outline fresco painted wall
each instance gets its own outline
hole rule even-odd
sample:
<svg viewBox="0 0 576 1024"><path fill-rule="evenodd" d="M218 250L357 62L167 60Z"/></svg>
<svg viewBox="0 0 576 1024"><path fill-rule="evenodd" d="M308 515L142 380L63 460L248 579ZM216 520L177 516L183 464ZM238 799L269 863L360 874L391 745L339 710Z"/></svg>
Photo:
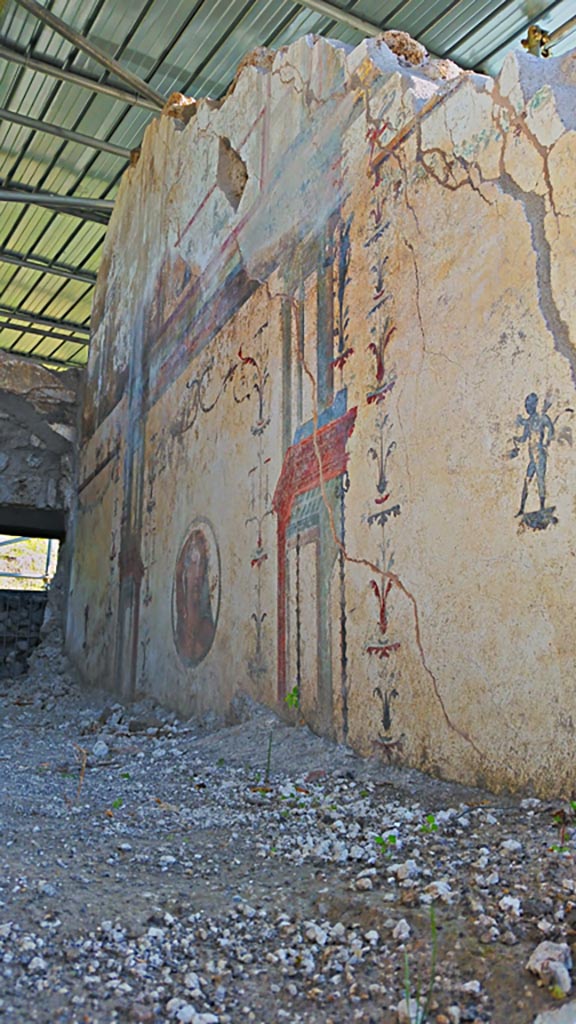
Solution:
<svg viewBox="0 0 576 1024"><path fill-rule="evenodd" d="M139 162L123 177L98 282L84 418L68 649L87 679L131 694L148 693L186 713L223 715L239 690L279 708L296 687L302 717L312 728L368 754L462 780L547 793L568 792L574 785L576 700L573 613L576 597L576 453L572 446L575 394L576 54L547 61L514 53L496 82L423 57L419 49L391 36L365 42L352 52L323 39L307 38L274 55L260 50L246 62L223 103L201 102L155 120L146 133Z"/></svg>

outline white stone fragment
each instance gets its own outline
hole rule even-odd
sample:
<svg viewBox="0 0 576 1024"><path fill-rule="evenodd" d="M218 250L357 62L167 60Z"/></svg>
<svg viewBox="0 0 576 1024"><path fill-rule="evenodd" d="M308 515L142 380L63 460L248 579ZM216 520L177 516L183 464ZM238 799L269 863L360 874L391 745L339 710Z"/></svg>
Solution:
<svg viewBox="0 0 576 1024"><path fill-rule="evenodd" d="M405 919L401 919L397 924L393 932L393 938L398 941L403 942L408 939L411 933L411 927Z"/></svg>
<svg viewBox="0 0 576 1024"><path fill-rule="evenodd" d="M95 758L101 759L106 758L109 753L109 747L103 740L99 739L95 743L92 749L93 754Z"/></svg>
<svg viewBox="0 0 576 1024"><path fill-rule="evenodd" d="M526 965L526 969L540 978L548 984L557 985L566 995L571 991L571 985L570 970L572 966L572 959L569 946L565 943L557 943L545 941L538 945L532 953Z"/></svg>
<svg viewBox="0 0 576 1024"><path fill-rule="evenodd" d="M187 989L194 990L199 990L201 987L201 982L196 972L190 971L184 977L184 984Z"/></svg>
<svg viewBox="0 0 576 1024"><path fill-rule="evenodd" d="M404 998L400 1002L397 1007L398 1024L420 1024L423 1010L422 1005L415 999L409 999Z"/></svg>
<svg viewBox="0 0 576 1024"><path fill-rule="evenodd" d="M305 932L305 936L310 942L315 943L321 946L325 946L327 939L327 932L316 924L314 923L310 923Z"/></svg>
<svg viewBox="0 0 576 1024"><path fill-rule="evenodd" d="M576 1001L564 1004L561 1008L546 1011L538 1015L534 1020L533 1024L574 1024L576 1021Z"/></svg>
<svg viewBox="0 0 576 1024"><path fill-rule="evenodd" d="M411 878L416 878L420 872L417 863L412 859L408 859L403 863L398 865L396 872L398 880L402 881Z"/></svg>
<svg viewBox="0 0 576 1024"><path fill-rule="evenodd" d="M537 923L537 927L539 931L546 935L551 933L554 929L554 925L550 921L545 918L541 918Z"/></svg>
<svg viewBox="0 0 576 1024"><path fill-rule="evenodd" d="M47 968L47 963L42 957L36 956L30 962L28 966L28 971L32 973L37 973L45 971Z"/></svg>
<svg viewBox="0 0 576 1024"><path fill-rule="evenodd" d="M475 979L461 984L461 991L468 994L478 995L481 990L481 985L479 981Z"/></svg>
<svg viewBox="0 0 576 1024"><path fill-rule="evenodd" d="M517 918L522 914L521 906L521 902L519 898L510 895L506 895L501 898L498 904L501 910L513 917Z"/></svg>
<svg viewBox="0 0 576 1024"><path fill-rule="evenodd" d="M424 893L433 899L438 898L447 903L451 903L453 894L450 885L444 880L440 879L434 881L424 888Z"/></svg>
<svg viewBox="0 0 576 1024"><path fill-rule="evenodd" d="M356 879L355 886L357 890L362 891L368 891L373 889L373 883L371 878L364 876Z"/></svg>
<svg viewBox="0 0 576 1024"><path fill-rule="evenodd" d="M193 1004L185 1004L179 1008L175 1015L175 1019L182 1024L195 1024L198 1020L198 1015Z"/></svg>
<svg viewBox="0 0 576 1024"><path fill-rule="evenodd" d="M513 839L509 839L504 841L500 845L500 850L507 853L518 853L522 851L522 844L517 840Z"/></svg>

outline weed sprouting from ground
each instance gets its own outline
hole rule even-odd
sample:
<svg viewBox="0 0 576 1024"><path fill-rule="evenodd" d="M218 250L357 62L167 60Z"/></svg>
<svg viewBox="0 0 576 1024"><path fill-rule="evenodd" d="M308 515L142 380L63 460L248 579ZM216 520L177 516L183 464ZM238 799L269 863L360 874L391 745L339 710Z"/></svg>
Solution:
<svg viewBox="0 0 576 1024"><path fill-rule="evenodd" d="M381 849L385 855L390 855L395 848L397 843L397 836L394 834L390 834L386 836L378 835L374 837L374 841Z"/></svg>
<svg viewBox="0 0 576 1024"><path fill-rule="evenodd" d="M295 709L299 709L299 688L297 683L290 692L284 698L285 702L289 708Z"/></svg>
<svg viewBox="0 0 576 1024"><path fill-rule="evenodd" d="M416 989L416 1015L412 1024L426 1024L432 999L436 969L438 946L438 937L434 905L430 904L430 912L431 954L429 972L429 978L424 1002L422 1002L423 985L419 977L415 979ZM410 1017L411 995L413 986L408 951L404 949L404 989L406 1005Z"/></svg>

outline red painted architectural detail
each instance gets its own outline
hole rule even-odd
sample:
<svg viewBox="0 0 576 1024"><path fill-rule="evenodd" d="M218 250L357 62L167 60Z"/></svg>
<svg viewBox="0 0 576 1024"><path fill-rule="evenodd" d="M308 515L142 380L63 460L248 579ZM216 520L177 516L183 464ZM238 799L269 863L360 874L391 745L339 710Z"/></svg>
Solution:
<svg viewBox="0 0 576 1024"><path fill-rule="evenodd" d="M313 434L287 450L273 498L272 507L278 518L277 530L278 584L278 699L282 701L286 694L287 617L286 594L286 534L294 501L297 496L318 487L321 481L326 482L341 475L346 471L348 459L346 447L355 425L357 410L356 406L342 416L318 430Z"/></svg>
<svg viewBox="0 0 576 1024"><path fill-rule="evenodd" d="M281 524L286 526L290 517L292 505L295 497L318 486L321 480L328 481L343 473L346 469L348 459L346 444L353 431L358 408L354 407L341 417L318 430L313 434L287 450L282 469L273 498L273 508Z"/></svg>

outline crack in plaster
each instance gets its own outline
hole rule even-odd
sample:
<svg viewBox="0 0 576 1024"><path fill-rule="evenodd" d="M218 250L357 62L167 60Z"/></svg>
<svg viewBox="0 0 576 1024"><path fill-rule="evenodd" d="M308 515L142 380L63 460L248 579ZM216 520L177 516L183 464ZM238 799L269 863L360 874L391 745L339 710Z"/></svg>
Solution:
<svg viewBox="0 0 576 1024"><path fill-rule="evenodd" d="M307 111L311 113L316 110L325 105L328 100L343 98L347 91L346 89L341 89L331 93L329 97L323 98L318 97L311 88L310 83L305 81L302 71L290 63L287 61L280 67L271 71L272 77L278 77L283 85L291 88L296 95L303 97ZM283 72L288 70L293 72L293 77L284 77Z"/></svg>
<svg viewBox="0 0 576 1024"><path fill-rule="evenodd" d="M531 240L536 262L536 271L538 286L538 305L545 323L553 339L555 350L568 362L573 382L576 386L576 348L571 340L569 327L562 318L554 297L552 282L552 265L551 248L546 236L545 224L546 208L545 198L523 190L506 171L501 170L499 182L503 193L518 201L522 206L531 234Z"/></svg>
<svg viewBox="0 0 576 1024"><path fill-rule="evenodd" d="M481 183L486 183L476 162L466 161L464 157L460 157L455 154L455 146L452 133L448 131L454 157L454 161L449 161L444 151L439 147L422 148L422 124L418 121L416 136L416 162L421 162L428 176L444 189L453 192L468 187L476 194L489 206L494 205L473 182L469 171L473 167L477 170ZM433 158L438 155L445 172L443 178L436 172L431 163L427 161L427 157ZM464 177L458 181L454 172L455 163L463 170ZM449 183L449 177L453 177L453 183Z"/></svg>
<svg viewBox="0 0 576 1024"><path fill-rule="evenodd" d="M500 157L498 183L503 193L518 201L522 206L531 234L531 241L536 260L536 269L538 285L538 304L545 323L554 340L554 348L569 364L572 380L576 385L576 348L570 338L570 329L561 316L554 297L552 282L552 265L551 248L545 231L546 201L544 197L523 189L506 170L504 165L506 146L503 142ZM503 111L508 115L510 127L507 134L523 134L541 157L546 191L552 213L557 220L560 215L556 208L549 166L550 149L541 144L529 128L526 119L526 111L517 112L510 100L502 95L499 83L494 83L494 97L500 108L500 119ZM493 115L492 122L501 131L502 124L495 121Z"/></svg>
<svg viewBox="0 0 576 1024"><path fill-rule="evenodd" d="M500 108L500 120L504 110L509 118L508 135L518 136L523 134L540 156L542 160L544 177L551 208L555 216L559 216L554 199L554 192L550 174L549 163L550 149L539 142L536 136L528 127L526 116L526 111L517 112L510 100L503 96L500 87L498 80L495 80L493 94L496 102ZM500 174L505 173L504 162L506 145L504 141L500 158ZM492 121L497 130L502 132L502 122L498 123L492 115Z"/></svg>

